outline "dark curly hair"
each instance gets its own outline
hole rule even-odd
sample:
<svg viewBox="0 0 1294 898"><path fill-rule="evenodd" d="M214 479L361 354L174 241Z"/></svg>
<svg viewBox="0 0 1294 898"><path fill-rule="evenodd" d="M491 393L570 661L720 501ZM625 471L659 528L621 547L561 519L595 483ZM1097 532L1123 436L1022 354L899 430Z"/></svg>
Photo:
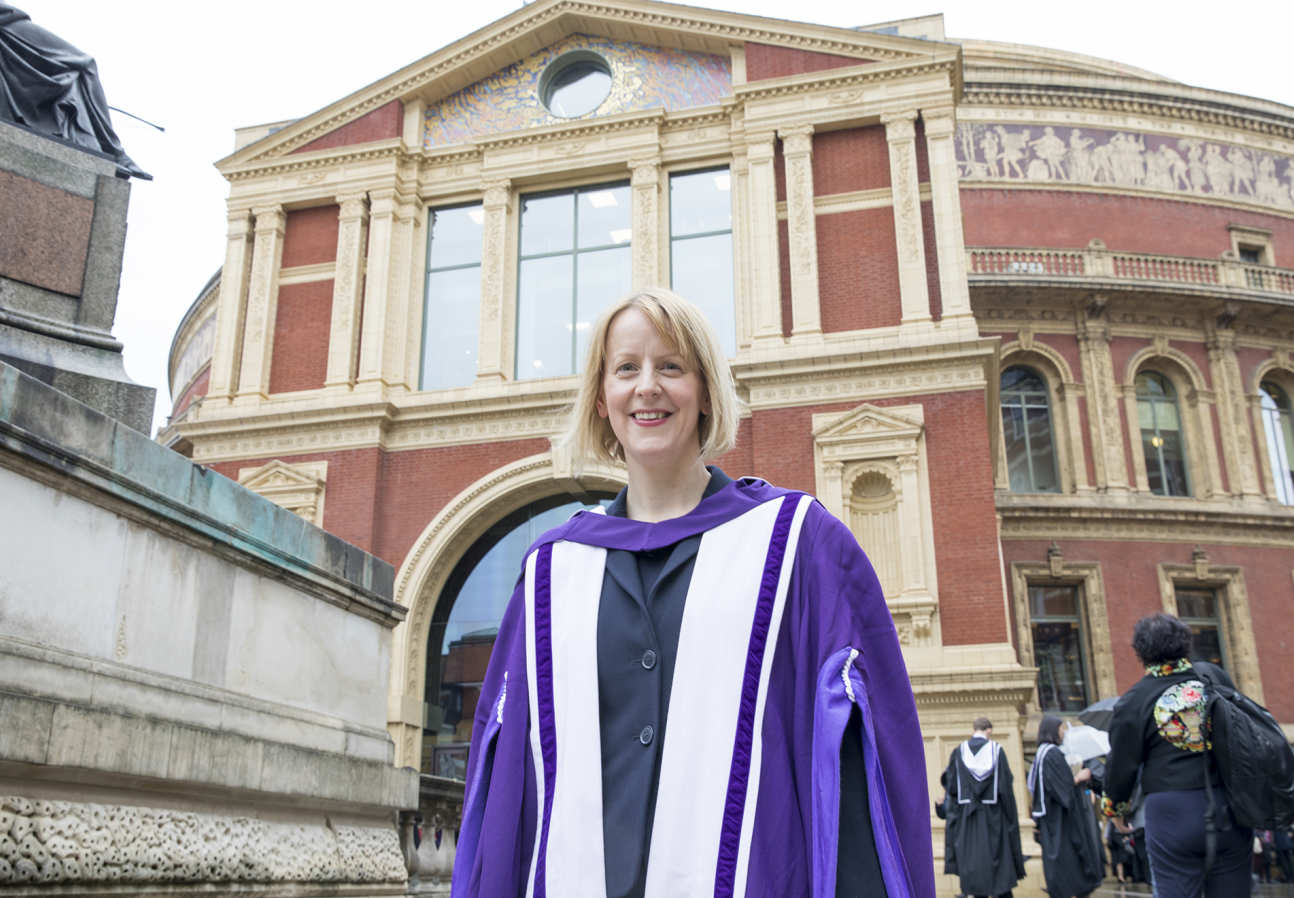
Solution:
<svg viewBox="0 0 1294 898"><path fill-rule="evenodd" d="M1188 656L1192 635L1190 629L1175 616L1160 612L1142 618L1135 624L1132 642L1132 647L1143 664L1150 665L1171 661Z"/></svg>

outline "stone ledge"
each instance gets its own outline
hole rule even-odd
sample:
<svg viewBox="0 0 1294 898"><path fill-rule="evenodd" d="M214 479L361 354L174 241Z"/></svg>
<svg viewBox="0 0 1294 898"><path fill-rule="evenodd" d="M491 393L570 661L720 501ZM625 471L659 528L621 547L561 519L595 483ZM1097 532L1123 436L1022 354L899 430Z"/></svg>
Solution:
<svg viewBox="0 0 1294 898"><path fill-rule="evenodd" d="M189 788L216 789L231 800L293 804L338 804L371 812L418 806L418 773L410 768L397 769L388 763L355 758L164 719L95 708L67 702L0 692L0 755L6 767L25 780L44 779L74 781L86 775L99 786L114 782L163 792Z"/></svg>
<svg viewBox="0 0 1294 898"><path fill-rule="evenodd" d="M119 500L112 510L154 526L163 521L202 543L213 542L242 564L286 580L321 599L392 628L405 617L405 609L392 602L394 571L391 565L326 532L222 476L197 466L132 429L0 362L0 451L0 465L30 468L25 473L66 490L68 480L94 494Z"/></svg>
<svg viewBox="0 0 1294 898"><path fill-rule="evenodd" d="M392 747L386 730L361 726L341 718L251 696L198 682L0 636L0 692L59 702L70 702L135 716L165 716L177 724L207 727L214 724L224 733L290 744L305 749L345 755L359 760L391 763Z"/></svg>

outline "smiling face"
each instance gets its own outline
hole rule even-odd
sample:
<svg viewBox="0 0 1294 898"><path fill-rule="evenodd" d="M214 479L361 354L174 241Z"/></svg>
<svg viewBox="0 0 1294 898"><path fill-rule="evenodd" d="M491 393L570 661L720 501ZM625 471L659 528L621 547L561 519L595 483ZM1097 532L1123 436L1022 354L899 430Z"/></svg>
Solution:
<svg viewBox="0 0 1294 898"><path fill-rule="evenodd" d="M710 411L704 383L695 364L689 364L678 348L661 336L645 313L631 306L617 314L607 331L605 362L597 408L598 414L607 419L619 443L632 473L635 468L669 470L699 463L700 441L698 429L699 416Z"/></svg>

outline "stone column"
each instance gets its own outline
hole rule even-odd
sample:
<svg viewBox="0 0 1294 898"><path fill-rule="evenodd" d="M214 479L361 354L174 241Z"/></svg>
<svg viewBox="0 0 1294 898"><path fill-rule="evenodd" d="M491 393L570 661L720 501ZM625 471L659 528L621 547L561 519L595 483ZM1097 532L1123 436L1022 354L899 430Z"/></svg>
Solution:
<svg viewBox="0 0 1294 898"><path fill-rule="evenodd" d="M660 233L661 229L660 198L660 185L661 177L659 156L630 161L632 194L632 287L636 289L660 285L662 280L661 269Z"/></svg>
<svg viewBox="0 0 1294 898"><path fill-rule="evenodd" d="M1103 316L1103 302L1096 300L1086 310L1080 305L1076 311L1077 332L1083 376L1086 385L1087 407L1097 488L1122 493L1129 488L1126 459L1124 453L1124 436L1119 414L1119 400L1110 347L1109 327Z"/></svg>
<svg viewBox="0 0 1294 898"><path fill-rule="evenodd" d="M208 399L230 399L237 391L240 370L246 307L246 296L251 256L252 219L248 209L238 209L228 212L226 257L222 270L217 322L217 331L214 345Z"/></svg>
<svg viewBox="0 0 1294 898"><path fill-rule="evenodd" d="M744 143L734 148L730 169L733 208L732 221L733 230L732 239L734 270L734 313L737 337L737 346L739 351L749 348L754 327L752 322L750 276L750 255L752 247L750 243L747 212L748 203L749 173Z"/></svg>
<svg viewBox="0 0 1294 898"><path fill-rule="evenodd" d="M903 581L901 590L903 594L915 593L923 596L930 595L926 581L924 529L921 522L922 507L918 455L902 455L897 460L900 476L900 500L898 509L902 537L901 560Z"/></svg>
<svg viewBox="0 0 1294 898"><path fill-rule="evenodd" d="M931 318L928 292L915 146L915 109L881 115L888 141L901 303L903 323L927 321Z"/></svg>
<svg viewBox="0 0 1294 898"><path fill-rule="evenodd" d="M757 349L761 343L782 343L779 254L774 161L775 144L773 132L747 135L747 229L750 282L752 343Z"/></svg>
<svg viewBox="0 0 1294 898"><path fill-rule="evenodd" d="M389 386L406 386L408 382L407 349L410 341L409 300L413 260L413 242L416 229L416 203L414 198L393 188L370 192L370 224L363 320L361 329L358 383L382 383Z"/></svg>
<svg viewBox="0 0 1294 898"><path fill-rule="evenodd" d="M930 173L932 206L943 318L971 315L971 311L967 278L965 246L959 195L959 176L953 140L955 127L953 106L922 110Z"/></svg>
<svg viewBox="0 0 1294 898"><path fill-rule="evenodd" d="M340 212L331 318L330 337L325 386L350 386L354 380L358 352L359 330L367 230L367 202L365 193L337 196Z"/></svg>
<svg viewBox="0 0 1294 898"><path fill-rule="evenodd" d="M281 205L253 208L255 224L252 258L247 299L246 322L238 391L239 396L258 396L264 398L269 395L269 380L277 304L278 280L281 262L286 215Z"/></svg>
<svg viewBox="0 0 1294 898"><path fill-rule="evenodd" d="M812 166L812 125L805 125L778 131L782 140L785 164L792 315L792 337L815 337L821 334L816 228Z"/></svg>
<svg viewBox="0 0 1294 898"><path fill-rule="evenodd" d="M496 179L483 182L483 209L480 312L478 340L478 381L501 381L507 378L504 368L505 329L507 302L505 295L507 254L507 233L511 194L511 182L507 179Z"/></svg>
<svg viewBox="0 0 1294 898"><path fill-rule="evenodd" d="M1258 500L1262 495L1253 451L1254 441L1250 429L1242 377L1235 349L1235 330L1210 327L1207 342L1211 379L1214 386L1224 460L1227 472L1230 493Z"/></svg>

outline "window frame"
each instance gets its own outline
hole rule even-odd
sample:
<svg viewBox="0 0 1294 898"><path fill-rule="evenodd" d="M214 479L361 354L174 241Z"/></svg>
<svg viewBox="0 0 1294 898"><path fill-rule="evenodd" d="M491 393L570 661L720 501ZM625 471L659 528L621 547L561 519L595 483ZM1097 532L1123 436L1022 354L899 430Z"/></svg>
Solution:
<svg viewBox="0 0 1294 898"><path fill-rule="evenodd" d="M1050 380L1043 371L1023 360L1003 364L998 377L998 422L1001 429L1001 443L1004 462L1010 462L1007 450L1006 428L1002 413L1006 406L1004 398L1007 393L1001 386L1005 374L1013 368L1022 368L1030 372L1042 382L1042 393L1046 398L1047 421L1051 439L1050 459L1055 488L1047 490L1037 488L1032 454L1029 444L1028 416L1026 411L1032 406L1024 405L1017 406L1025 411L1025 422L1024 435L1026 456L1028 460L1030 490L1017 490L1011 485L1009 463L1004 464L1004 478L1006 487L1010 492L1024 494L1060 494L1066 492L1061 463L1057 421Z"/></svg>
<svg viewBox="0 0 1294 898"><path fill-rule="evenodd" d="M580 360L578 356L578 339L575 332L578 310L578 255L625 247L629 252L630 278L632 283L634 242L636 228L634 224L636 196L630 178L621 178L613 181L595 181L548 189L517 193L516 225L512 230L515 236L515 250L512 261L513 280L511 293L512 315L512 360L510 380L515 383L576 376L580 370ZM571 355L572 372L524 378L520 376L520 338L521 269L525 261L544 258L557 258L562 256L571 256L573 269L570 314L572 332ZM579 195L613 188L626 188L629 197L628 218L630 237L626 243L578 247L579 211ZM572 217L573 244L571 250L529 254L523 252L524 203L528 200L541 199L570 194L574 199L574 213Z"/></svg>
<svg viewBox="0 0 1294 898"><path fill-rule="evenodd" d="M1132 404L1136 414L1129 420L1136 425L1136 438L1133 451L1139 450L1146 479L1146 489L1154 495L1169 498L1191 497L1195 495L1191 453L1192 439L1190 435L1180 388L1171 376L1153 366L1145 366L1137 371L1132 380ZM1150 375L1158 376L1172 393L1171 399L1177 419L1184 487L1184 492L1155 492L1150 486L1150 469L1144 446L1146 430L1140 424L1140 402L1150 401L1154 428L1152 442L1156 437L1162 441L1156 446L1160 480L1167 487L1170 482L1164 460L1163 446L1158 420L1157 405L1166 405L1168 401L1153 396L1141 397L1137 384L1139 380Z"/></svg>
<svg viewBox="0 0 1294 898"><path fill-rule="evenodd" d="M1018 660L1023 667L1034 667L1035 654L1029 596L1029 586L1077 586L1080 612L1080 637L1084 651L1084 668L1090 702L1119 694L1116 683L1106 598L1101 567L1098 562L1067 562L1054 544L1044 562L1012 562L1011 567L1012 595ZM1042 710L1036 679L1029 702L1031 710L1040 714Z"/></svg>
<svg viewBox="0 0 1294 898"><path fill-rule="evenodd" d="M1095 688L1090 660L1091 654L1090 641L1087 634L1086 609L1081 581L1070 580L1060 582L1036 581L1026 583L1026 602L1029 608L1029 626L1031 639L1035 645L1031 660L1039 672L1035 680L1035 688L1039 709L1046 712L1071 715L1082 709L1048 708L1042 701L1041 679L1042 669L1037 663L1037 644L1034 628L1040 623L1077 623L1079 651L1079 665L1081 672L1084 698L1083 707L1094 701L1092 694ZM1032 589L1072 589L1074 598L1074 614L1063 616L1048 615L1036 616L1032 613Z"/></svg>
<svg viewBox="0 0 1294 898"><path fill-rule="evenodd" d="M1192 564L1161 563L1157 567L1162 610L1178 617L1177 587L1214 591L1220 627L1224 659L1229 665L1228 672L1240 690L1260 703L1264 701L1261 675L1257 663L1257 650L1243 569L1236 566L1221 566L1210 563L1206 552L1196 549L1192 554Z"/></svg>
<svg viewBox="0 0 1294 898"><path fill-rule="evenodd" d="M1278 503L1287 506L1294 505L1294 467L1294 447L1283 444L1281 428L1282 418L1288 418L1292 429L1294 429L1294 400L1284 378L1277 376L1277 371L1270 371L1259 377L1255 406L1258 419L1258 432L1261 449L1260 455L1265 461L1265 474L1270 485L1269 496ZM1264 401L1265 395L1270 395L1268 387L1273 387L1283 395L1288 406L1283 411L1273 396L1276 409L1267 408ZM1281 459L1272 455L1273 441L1286 453L1285 466L1280 466ZM1278 431L1275 437L1268 431L1270 426Z"/></svg>
<svg viewBox="0 0 1294 898"><path fill-rule="evenodd" d="M423 208L423 216L427 226L427 236L424 242L423 263L421 267L419 290L421 310L419 330L419 350L417 354L415 383L419 392L431 392L470 386L479 375L481 362L480 355L481 330L480 313L482 300L479 287L485 277L486 263L485 254L486 244L484 231L487 224L484 198L479 198L437 205L426 204ZM446 271L465 270L473 266L479 270L478 285L476 340L476 365L472 377L465 385L426 387L424 376L427 347L427 335L430 318L430 283L432 274ZM466 209L479 206L482 214L482 244L477 262L431 268L432 236L431 216L438 212Z"/></svg>

